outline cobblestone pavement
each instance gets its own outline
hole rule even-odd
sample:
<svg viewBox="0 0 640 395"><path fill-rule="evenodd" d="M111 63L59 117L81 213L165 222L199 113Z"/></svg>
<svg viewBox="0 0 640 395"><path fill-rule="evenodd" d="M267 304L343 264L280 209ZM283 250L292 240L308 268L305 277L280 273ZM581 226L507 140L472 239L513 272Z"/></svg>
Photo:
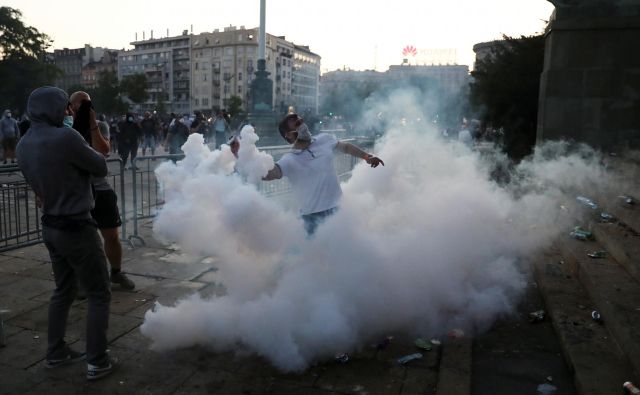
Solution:
<svg viewBox="0 0 640 395"><path fill-rule="evenodd" d="M200 346L167 353L157 353L149 350L149 341L138 331L145 313L157 301L168 304L195 292L205 295L219 294L225 291L216 281L216 262L213 258L201 259L189 257L156 242L150 235L150 223L142 227L147 243L145 247L127 248L123 266L137 285L135 292L126 292L114 287L108 336L110 353L121 361L118 370L105 379L92 383L85 381L85 364L80 363L51 370L44 368L43 361L46 345L47 312L48 300L54 285L47 249L41 244L0 254L0 309L5 324L6 346L0 349L0 394L71 394L75 393L110 394L197 394L201 393L232 394L313 394L336 393L375 394L401 394L436 393L441 347L425 353L425 358L407 366L398 366L396 358L417 351L409 338L396 337L386 349L380 350L368 346L353 355L346 365L332 360L317 365L300 374L281 374L260 357L215 353ZM67 340L75 349L84 349L86 301L78 301L72 307L68 323Z"/></svg>

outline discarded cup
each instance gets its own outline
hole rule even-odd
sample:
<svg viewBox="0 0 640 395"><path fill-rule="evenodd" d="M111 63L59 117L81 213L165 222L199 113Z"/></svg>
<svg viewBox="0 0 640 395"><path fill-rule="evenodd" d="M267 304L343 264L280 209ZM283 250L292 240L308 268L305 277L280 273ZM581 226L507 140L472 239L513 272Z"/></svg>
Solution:
<svg viewBox="0 0 640 395"><path fill-rule="evenodd" d="M398 364L399 364L403 365L409 363L409 362L415 360L420 359L424 356L420 353L415 353L400 358L397 360Z"/></svg>
<svg viewBox="0 0 640 395"><path fill-rule="evenodd" d="M532 323L540 322L544 320L545 316L546 315L544 310L538 310L540 311L536 311L529 313L529 322Z"/></svg>
<svg viewBox="0 0 640 395"><path fill-rule="evenodd" d="M604 222L614 222L616 219L614 215L604 212L603 211L600 215L601 221Z"/></svg>
<svg viewBox="0 0 640 395"><path fill-rule="evenodd" d="M433 345L437 346L441 345L441 341L437 339L432 339L431 338L430 343Z"/></svg>
<svg viewBox="0 0 640 395"><path fill-rule="evenodd" d="M458 339L464 337L464 331L461 329L454 329L448 332L448 337L452 339Z"/></svg>
<svg viewBox="0 0 640 395"><path fill-rule="evenodd" d="M596 322L601 323L603 322L601 315L597 310L593 310L595 311L592 311L591 316L592 320Z"/></svg>
<svg viewBox="0 0 640 395"><path fill-rule="evenodd" d="M349 361L349 357L347 353L340 353L335 356L335 360L340 363L346 363Z"/></svg>
<svg viewBox="0 0 640 395"><path fill-rule="evenodd" d="M598 250L600 251L595 251L591 253L588 253L587 256L593 259L601 259L606 258L607 252L603 250Z"/></svg>
<svg viewBox="0 0 640 395"><path fill-rule="evenodd" d="M431 351L432 349L432 344L429 342L421 338L419 338L414 341L415 346L419 348L420 349L427 351Z"/></svg>
<svg viewBox="0 0 640 395"><path fill-rule="evenodd" d="M577 201L590 208L595 210L598 209L598 205L590 199L586 197L582 196L578 196L576 199Z"/></svg>
<svg viewBox="0 0 640 395"><path fill-rule="evenodd" d="M592 240L594 239L593 234L592 232L583 229L579 226L576 226L572 232L570 234L573 238L584 241Z"/></svg>
<svg viewBox="0 0 640 395"><path fill-rule="evenodd" d="M622 195L618 197L621 199L622 199L625 204L630 205L634 205L637 203L637 199L629 195Z"/></svg>
<svg viewBox="0 0 640 395"><path fill-rule="evenodd" d="M633 395L640 394L640 389L639 389L631 382L626 382L623 384L623 388L625 392L625 394L631 394Z"/></svg>
<svg viewBox="0 0 640 395"><path fill-rule="evenodd" d="M537 394L540 395L552 395L556 393L557 389L555 386L547 383L543 383L545 384L540 384L537 388Z"/></svg>

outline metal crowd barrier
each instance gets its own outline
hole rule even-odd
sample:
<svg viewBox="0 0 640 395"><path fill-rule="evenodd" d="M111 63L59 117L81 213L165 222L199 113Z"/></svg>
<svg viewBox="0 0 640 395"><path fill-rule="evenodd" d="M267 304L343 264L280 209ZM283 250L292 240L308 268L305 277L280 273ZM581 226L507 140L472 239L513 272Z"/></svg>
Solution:
<svg viewBox="0 0 640 395"><path fill-rule="evenodd" d="M36 196L25 180L18 166L0 166L0 252L6 251L37 244L42 242L41 213L36 201ZM117 170L108 174L108 180L118 196L119 209L123 216L123 223L121 229L121 239L127 240L127 223L125 219L126 207L126 193L123 164L120 158L110 158L106 160L108 166L113 163L117 163Z"/></svg>
<svg viewBox="0 0 640 395"><path fill-rule="evenodd" d="M124 168L122 160L118 158L107 158L108 166L117 162L117 168L110 172L108 178L118 197L119 209L122 217L121 238L134 246L137 239L143 246L146 241L139 235L139 220L155 217L159 207L164 204L164 195L155 177L155 168L162 162L168 160L178 161L185 155L170 155L139 156L133 160L129 178ZM40 223L40 213L36 203L35 195L24 179L17 166L0 166L0 252L35 244L42 242L42 231ZM268 182L261 182L257 187L266 196L273 197L290 193L291 188L287 179L281 179ZM341 181L347 180L358 159L345 154L340 154L335 157L334 165ZM279 146L259 147L259 149L270 154L277 160L291 149L289 145ZM356 142L360 147L367 148L373 146L373 140L360 140L348 139L343 141Z"/></svg>

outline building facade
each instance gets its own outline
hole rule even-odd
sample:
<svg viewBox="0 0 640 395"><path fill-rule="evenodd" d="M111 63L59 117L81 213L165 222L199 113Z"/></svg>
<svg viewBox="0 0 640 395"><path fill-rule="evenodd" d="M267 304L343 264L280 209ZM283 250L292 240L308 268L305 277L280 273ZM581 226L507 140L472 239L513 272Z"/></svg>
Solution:
<svg viewBox="0 0 640 395"><path fill-rule="evenodd" d="M185 30L182 35L170 37L151 39L133 42L134 49L118 53L118 78L141 73L146 75L147 79L149 96L146 102L139 104L139 111L152 111L163 107L166 112L183 113L188 113L192 112L191 103L191 54L192 36Z"/></svg>
<svg viewBox="0 0 640 395"><path fill-rule="evenodd" d="M436 82L444 95L452 96L461 92L466 89L469 83L469 66L463 65L391 65L386 73L388 78L393 81L405 81L414 78L419 78L430 79Z"/></svg>
<svg viewBox="0 0 640 395"><path fill-rule="evenodd" d="M192 41L192 71L191 88L192 94L191 103L192 109L207 113L228 107L232 97L239 97L242 101L242 107L245 111L251 107L250 87L257 67L258 53L258 28L247 29L243 26L239 28L231 26L226 28L193 36ZM286 112L290 107L299 108L310 108L316 113L318 108L318 86L320 70L320 57L310 51L308 47L297 46L283 37L266 34L266 67L273 82L273 97L272 108L277 112ZM314 68L308 67L313 59Z"/></svg>
<svg viewBox="0 0 640 395"><path fill-rule="evenodd" d="M97 61L93 61L82 67L81 74L82 87L93 88L97 87L97 86L100 73L108 71L117 72L117 65L118 51L110 50L105 50L101 59Z"/></svg>
<svg viewBox="0 0 640 395"><path fill-rule="evenodd" d="M82 48L72 49L66 48L54 50L53 55L53 62L57 68L61 70L61 75L56 81L56 85L60 88L66 91L74 87L78 87L83 85L83 81L82 72L84 67L93 62L101 61L105 51L110 50L99 47L92 47L87 44Z"/></svg>

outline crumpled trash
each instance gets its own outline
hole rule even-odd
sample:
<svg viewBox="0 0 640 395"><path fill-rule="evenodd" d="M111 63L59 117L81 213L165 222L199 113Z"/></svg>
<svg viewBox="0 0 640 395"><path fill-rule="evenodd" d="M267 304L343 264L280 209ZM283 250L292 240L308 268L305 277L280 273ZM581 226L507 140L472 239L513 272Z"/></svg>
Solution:
<svg viewBox="0 0 640 395"><path fill-rule="evenodd" d="M349 361L349 357L347 353L340 353L335 356L335 360L340 363L346 363Z"/></svg>
<svg viewBox="0 0 640 395"><path fill-rule="evenodd" d="M400 358L397 360L398 364L403 365L415 360L423 358L423 354L419 353L415 353Z"/></svg>
<svg viewBox="0 0 640 395"><path fill-rule="evenodd" d="M622 199L625 204L629 205L633 205L637 204L638 201L633 196L627 195L620 195L619 198Z"/></svg>
<svg viewBox="0 0 640 395"><path fill-rule="evenodd" d="M418 348L427 351L431 351L432 349L432 344L424 339L420 338L419 338L414 341L414 345Z"/></svg>
<svg viewBox="0 0 640 395"><path fill-rule="evenodd" d="M556 393L557 389L557 387L553 385L546 383L542 384L540 384L537 388L537 394L540 395L552 395Z"/></svg>
<svg viewBox="0 0 640 395"><path fill-rule="evenodd" d="M571 231L570 236L576 239L585 241L594 239L593 233L590 231L583 229L579 226L576 226L572 232Z"/></svg>
<svg viewBox="0 0 640 395"><path fill-rule="evenodd" d="M601 315L597 310L593 310L591 314L591 316L592 320L598 323L602 323L603 321Z"/></svg>
<svg viewBox="0 0 640 395"><path fill-rule="evenodd" d="M441 345L441 341L437 339L431 339L430 342L432 345L437 346Z"/></svg>
<svg viewBox="0 0 640 395"><path fill-rule="evenodd" d="M611 214L606 212L602 212L601 214L600 212L600 218L601 222L612 222L616 221L616 217L615 216Z"/></svg>
<svg viewBox="0 0 640 395"><path fill-rule="evenodd" d="M529 322L532 323L540 322L544 320L546 315L545 311L543 310L538 310L540 311L536 311L529 313Z"/></svg>
<svg viewBox="0 0 640 395"><path fill-rule="evenodd" d="M625 392L625 394L640 394L640 389L639 389L631 382L626 382L624 383L623 384L623 388Z"/></svg>
<svg viewBox="0 0 640 395"><path fill-rule="evenodd" d="M593 259L601 259L606 258L607 252L603 250L598 250L600 251L595 251L587 254L587 256Z"/></svg>
<svg viewBox="0 0 640 395"><path fill-rule="evenodd" d="M598 209L598 205L592 200L584 196L578 196L576 199L577 201L590 208L596 210Z"/></svg>

